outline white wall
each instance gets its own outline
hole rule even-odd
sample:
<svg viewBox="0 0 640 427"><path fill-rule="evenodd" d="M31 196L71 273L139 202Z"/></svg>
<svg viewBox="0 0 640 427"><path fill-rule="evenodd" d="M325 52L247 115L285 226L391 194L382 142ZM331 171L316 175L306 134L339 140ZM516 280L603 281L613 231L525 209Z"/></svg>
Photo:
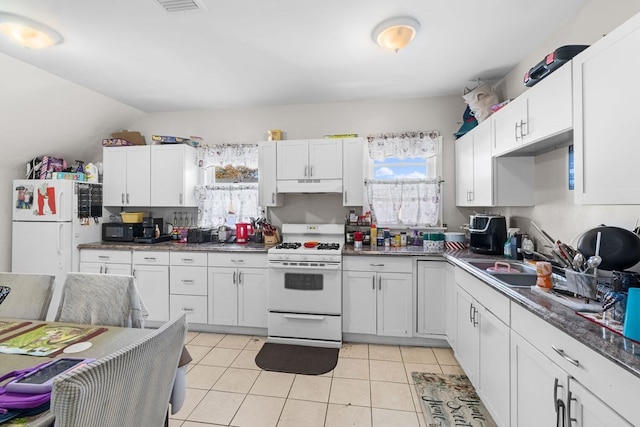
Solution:
<svg viewBox="0 0 640 427"><path fill-rule="evenodd" d="M253 143L266 139L268 129L283 129L283 139L296 139L319 138L326 134L356 133L362 137L381 133L420 130L439 130L443 136L444 180L445 221L460 225L464 218L454 205L453 133L458 130L464 109L464 104L461 96L435 98L422 98L399 100L269 107L249 109L201 111L147 114L132 124L131 128L142 132L149 141L152 134L184 136L202 136L206 144L229 143ZM274 223L279 224L287 222L343 222L346 211L342 206L340 195L323 194L319 195L285 195L285 207L270 209L270 216Z"/></svg>
<svg viewBox="0 0 640 427"><path fill-rule="evenodd" d="M0 87L0 145L3 151L0 160L0 190L0 224L0 234L6 236L5 245L0 246L0 271L10 271L11 259L11 181L16 178L24 178L27 162L34 157L48 155L64 158L73 165L74 160L95 161L101 159L101 140L112 132L124 127L142 112L27 64L0 53L0 68L1 72Z"/></svg>

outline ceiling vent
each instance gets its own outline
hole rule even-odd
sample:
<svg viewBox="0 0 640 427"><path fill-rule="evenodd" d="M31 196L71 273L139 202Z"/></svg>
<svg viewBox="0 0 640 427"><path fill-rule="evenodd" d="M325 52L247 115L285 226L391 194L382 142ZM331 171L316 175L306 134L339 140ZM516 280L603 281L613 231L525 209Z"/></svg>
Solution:
<svg viewBox="0 0 640 427"><path fill-rule="evenodd" d="M207 10L201 0L154 0L168 12L180 12L198 10Z"/></svg>

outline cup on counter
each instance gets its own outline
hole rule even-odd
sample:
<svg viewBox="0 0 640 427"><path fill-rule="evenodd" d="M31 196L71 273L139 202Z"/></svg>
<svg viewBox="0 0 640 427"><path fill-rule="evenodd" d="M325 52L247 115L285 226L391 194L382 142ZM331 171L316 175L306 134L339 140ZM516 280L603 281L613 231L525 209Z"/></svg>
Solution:
<svg viewBox="0 0 640 427"><path fill-rule="evenodd" d="M627 297L625 318L624 321L623 335L635 341L640 341L640 288L629 288Z"/></svg>

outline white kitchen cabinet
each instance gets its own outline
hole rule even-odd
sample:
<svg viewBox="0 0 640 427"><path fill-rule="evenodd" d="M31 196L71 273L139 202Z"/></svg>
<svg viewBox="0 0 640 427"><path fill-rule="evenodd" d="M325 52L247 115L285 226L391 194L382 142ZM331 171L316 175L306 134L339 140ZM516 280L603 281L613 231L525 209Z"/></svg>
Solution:
<svg viewBox="0 0 640 427"><path fill-rule="evenodd" d="M209 324L267 328L267 273L266 256L262 254L245 254L221 253L219 254L209 254L208 268L209 308Z"/></svg>
<svg viewBox="0 0 640 427"><path fill-rule="evenodd" d="M603 426L612 427L632 427L632 425L599 399L590 391L573 378L569 378L569 391L567 397L567 426L590 427L599 427Z"/></svg>
<svg viewBox="0 0 640 427"><path fill-rule="evenodd" d="M571 62L568 62L494 114L491 118L495 125L495 134L493 150L493 156L499 156L507 154L527 155L537 154L554 148L559 145L568 145L570 141L570 132L573 126L572 107L572 73Z"/></svg>
<svg viewBox="0 0 640 427"><path fill-rule="evenodd" d="M151 154L150 145L139 146L103 147L103 205L108 206L150 206L151 200Z"/></svg>
<svg viewBox="0 0 640 427"><path fill-rule="evenodd" d="M197 151L193 146L182 144L151 145L151 166L150 170L151 182L151 207L192 207L196 206L195 188L197 183L198 170L196 161Z"/></svg>
<svg viewBox="0 0 640 427"><path fill-rule="evenodd" d="M492 153L493 130L491 120L487 119L463 136L455 141L456 206L470 207L511 206L532 206L534 202L534 170L535 166L533 157L515 157L493 158Z"/></svg>
<svg viewBox="0 0 640 427"><path fill-rule="evenodd" d="M80 252L80 272L104 274L110 274L131 275L131 268L132 256L131 251L82 249Z"/></svg>
<svg viewBox="0 0 640 427"><path fill-rule="evenodd" d="M148 316L146 320L151 321L164 322L168 321L170 317L169 310L169 252L165 251L160 252L156 251L133 251L133 275L136 279L137 286L142 300L148 312Z"/></svg>
<svg viewBox="0 0 640 427"><path fill-rule="evenodd" d="M329 192L342 192L342 171L343 167L342 156L342 139L315 139L313 140L298 140L276 141L277 160L276 169L278 193L314 191Z"/></svg>
<svg viewBox="0 0 640 427"><path fill-rule="evenodd" d="M456 267L450 263L446 263L445 270L445 295L444 299L445 311L445 328L447 340L452 349L456 347L456 340L457 316L456 301L457 287L455 281L455 271Z"/></svg>
<svg viewBox="0 0 640 427"><path fill-rule="evenodd" d="M364 202L364 184L365 150L366 146L363 138L342 139L343 157L343 206L363 206Z"/></svg>
<svg viewBox="0 0 640 427"><path fill-rule="evenodd" d="M445 335L446 331L446 321L445 317L446 313L446 304L442 304L447 300L445 294L447 290L446 269L447 263L443 261L417 261L417 330L418 334L436 335Z"/></svg>
<svg viewBox="0 0 640 427"><path fill-rule="evenodd" d="M259 182L258 205L264 207L270 207L281 206L283 202L283 195L277 193L277 184L276 169L277 161L276 142L272 141L265 141L258 143L258 160Z"/></svg>
<svg viewBox="0 0 640 427"><path fill-rule="evenodd" d="M413 301L412 295L413 287L412 263L410 258L392 259L377 257L354 256L344 258L343 263L343 332L369 334L384 336L405 337L412 337Z"/></svg>
<svg viewBox="0 0 640 427"><path fill-rule="evenodd" d="M497 424L503 426L508 426L510 421L510 397L509 393L510 375L509 365L510 359L509 300L482 282L460 269L456 269L457 292L456 297L457 324L455 354L465 372L470 379L488 410Z"/></svg>
<svg viewBox="0 0 640 427"><path fill-rule="evenodd" d="M640 204L640 170L637 166L637 160L640 156L640 145L636 143L634 135L636 122L635 89L637 85L637 71L640 67L640 57L635 54L640 46L640 15L636 15L629 20L600 39L573 59L575 188L574 195L576 204Z"/></svg>
<svg viewBox="0 0 640 427"><path fill-rule="evenodd" d="M208 324L208 288L207 253L202 252L190 252L172 251L170 254L170 294L169 298L170 316L173 317L177 315L181 312L186 312L188 323L195 323Z"/></svg>

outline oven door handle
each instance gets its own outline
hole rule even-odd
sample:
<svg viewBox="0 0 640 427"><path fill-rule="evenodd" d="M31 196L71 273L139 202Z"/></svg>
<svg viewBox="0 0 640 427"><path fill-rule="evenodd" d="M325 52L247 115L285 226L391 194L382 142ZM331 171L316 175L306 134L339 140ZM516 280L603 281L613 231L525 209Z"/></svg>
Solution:
<svg viewBox="0 0 640 427"><path fill-rule="evenodd" d="M325 318L325 316L314 315L296 314L284 314L284 318L291 319L306 320L323 321Z"/></svg>

